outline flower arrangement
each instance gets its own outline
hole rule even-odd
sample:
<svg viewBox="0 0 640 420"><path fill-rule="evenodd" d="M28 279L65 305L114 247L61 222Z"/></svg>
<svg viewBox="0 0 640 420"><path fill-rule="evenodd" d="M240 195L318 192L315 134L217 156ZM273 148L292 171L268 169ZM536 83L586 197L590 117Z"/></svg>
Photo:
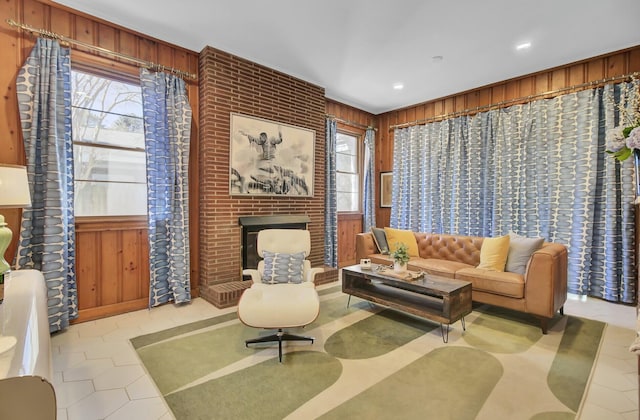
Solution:
<svg viewBox="0 0 640 420"><path fill-rule="evenodd" d="M395 251L392 252L391 255L395 262L401 265L405 265L410 259L408 251L408 246L401 242L395 244Z"/></svg>
<svg viewBox="0 0 640 420"><path fill-rule="evenodd" d="M607 131L606 136L606 140L610 150L605 151L610 154L619 161L623 161L630 157L635 149L640 149L640 119L635 124L624 127L616 127Z"/></svg>
<svg viewBox="0 0 640 420"><path fill-rule="evenodd" d="M623 161L630 157L635 150L640 150L640 100L639 95L635 95L630 105L630 108L625 108L622 102L618 107L622 124L606 131L606 136L607 152L619 161Z"/></svg>

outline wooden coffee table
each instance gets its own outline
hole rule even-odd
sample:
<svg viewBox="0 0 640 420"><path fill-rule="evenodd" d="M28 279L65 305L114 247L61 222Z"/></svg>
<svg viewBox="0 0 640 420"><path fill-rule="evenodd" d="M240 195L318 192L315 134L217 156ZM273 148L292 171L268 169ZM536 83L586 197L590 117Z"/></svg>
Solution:
<svg viewBox="0 0 640 420"><path fill-rule="evenodd" d="M472 312L472 287L470 282L446 278L425 273L415 280L411 275L402 278L379 271L380 266L373 264L371 269L363 269L358 265L342 268L342 291L350 296L355 296L381 305L425 318L440 323L443 341L448 342L449 325L459 320L465 330L464 316Z"/></svg>

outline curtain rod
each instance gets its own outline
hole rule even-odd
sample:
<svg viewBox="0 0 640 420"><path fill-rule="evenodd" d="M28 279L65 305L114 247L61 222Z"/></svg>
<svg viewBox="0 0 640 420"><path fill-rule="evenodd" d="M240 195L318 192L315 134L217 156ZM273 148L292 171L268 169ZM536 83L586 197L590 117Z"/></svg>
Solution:
<svg viewBox="0 0 640 420"><path fill-rule="evenodd" d="M507 105L518 103L526 103L532 100L573 90L599 86L604 84L636 78L640 76L640 72L634 72L629 74L602 79L562 88L533 95L503 101L493 104L480 106L437 116L389 126L389 130L400 128L405 128L417 125L421 125L464 115L474 114L483 111L487 111L493 109L501 108Z"/></svg>
<svg viewBox="0 0 640 420"><path fill-rule="evenodd" d="M197 74L187 72L177 69L152 62L140 59L104 48L100 47L81 41L72 39L62 35L43 29L38 29L26 24L17 22L11 19L6 19L6 22L11 26L16 27L29 32L41 35L45 37L58 40L67 44L81 46L99 52L113 56L136 64L143 67L156 71L163 71L172 73L181 77L197 80Z"/></svg>
<svg viewBox="0 0 640 420"><path fill-rule="evenodd" d="M326 114L327 119L328 118L344 124L347 125L357 128L365 129L372 129L376 131L377 131L377 128L373 127L370 124L369 126L353 121L342 119L330 114Z"/></svg>

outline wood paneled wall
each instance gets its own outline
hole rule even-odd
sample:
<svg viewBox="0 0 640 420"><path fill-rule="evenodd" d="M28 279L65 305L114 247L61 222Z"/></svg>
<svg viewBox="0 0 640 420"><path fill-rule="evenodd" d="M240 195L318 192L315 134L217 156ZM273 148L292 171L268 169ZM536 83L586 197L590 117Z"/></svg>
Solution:
<svg viewBox="0 0 640 420"><path fill-rule="evenodd" d="M0 109L0 163L25 164L25 157L15 90L15 81L18 70L33 47L35 37L8 25L6 19L24 23L39 29L44 29L84 42L143 60L147 60L194 74L198 73L198 53L184 49L59 5L50 1L22 0L3 0L0 4L0 86L1 92ZM103 219L98 222L77 220L77 278L80 312L79 321L147 306L149 269L148 264L148 243L144 223L124 223L120 220ZM199 254L198 249L199 222L198 143L199 100L197 80L186 80L189 98L193 113L190 171L191 265L192 294L197 295ZM115 72L126 79L136 78L140 71L137 67L105 54L92 52L73 46L71 54L72 66L80 66L111 75ZM15 237L6 255L8 262L15 256L20 214L19 210L2 210Z"/></svg>
<svg viewBox="0 0 640 420"><path fill-rule="evenodd" d="M332 100L326 99L326 114L336 117L338 130L352 134L364 139L366 127L375 127L376 119L374 115L344 104ZM363 218L361 213L338 214L338 266L341 267L356 264L355 243L355 235L363 231ZM376 167L380 161L380 158L376 156ZM379 203L379 196L376 201ZM376 142L378 134L376 132ZM379 194L379 190L375 194Z"/></svg>
<svg viewBox="0 0 640 420"><path fill-rule="evenodd" d="M149 248L147 234L146 219L139 220L87 220L76 223L76 274L78 279L78 303L82 321L147 307L149 292ZM105 229L105 225L109 225L109 229Z"/></svg>
<svg viewBox="0 0 640 420"><path fill-rule="evenodd" d="M582 61L497 83L427 102L378 115L379 141L376 145L376 156L382 159L376 167L376 172L393 170L393 126L441 116L466 110L521 98L613 77L640 71L640 45L626 50L614 52ZM377 225L389 225L390 209L377 209ZM525 103L526 99L515 103Z"/></svg>

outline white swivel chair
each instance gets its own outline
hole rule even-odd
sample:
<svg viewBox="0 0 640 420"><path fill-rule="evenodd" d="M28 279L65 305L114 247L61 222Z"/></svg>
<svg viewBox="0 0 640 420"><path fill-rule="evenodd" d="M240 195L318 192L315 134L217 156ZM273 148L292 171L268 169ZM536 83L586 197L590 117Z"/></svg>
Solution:
<svg viewBox="0 0 640 420"><path fill-rule="evenodd" d="M310 252L310 235L308 230L286 229L268 229L258 232L257 243L257 254L264 259L258 263L257 269L244 269L243 274L252 276L253 285L242 293L238 306L238 315L241 322L251 327L278 330L275 334L248 340L245 345L278 341L279 361L282 362L282 342L297 340L313 342L315 338L290 334L284 331L285 328L303 327L314 321L319 314L319 300L314 281L315 275L324 270L320 268L311 268L311 264L306 258Z"/></svg>

